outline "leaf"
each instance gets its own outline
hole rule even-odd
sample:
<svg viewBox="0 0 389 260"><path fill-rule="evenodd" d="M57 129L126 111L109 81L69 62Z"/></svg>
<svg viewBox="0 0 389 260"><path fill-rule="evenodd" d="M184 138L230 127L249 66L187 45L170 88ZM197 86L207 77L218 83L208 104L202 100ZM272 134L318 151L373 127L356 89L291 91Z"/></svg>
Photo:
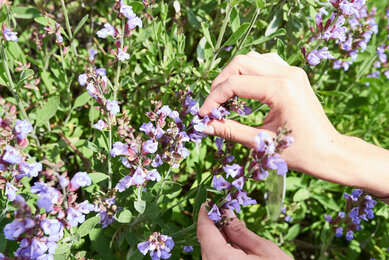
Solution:
<svg viewBox="0 0 389 260"><path fill-rule="evenodd" d="M108 178L108 175L100 172L93 172L88 174L91 179L93 183L98 183Z"/></svg>
<svg viewBox="0 0 389 260"><path fill-rule="evenodd" d="M7 241L3 233L4 232L0 232L0 252L4 252L5 250L7 245Z"/></svg>
<svg viewBox="0 0 389 260"><path fill-rule="evenodd" d="M286 60L286 51L284 42L280 39L277 39L277 50L280 57L284 60Z"/></svg>
<svg viewBox="0 0 389 260"><path fill-rule="evenodd" d="M235 32L240 26L240 18L238 13L237 8L233 8L231 12L230 19L230 23L232 31Z"/></svg>
<svg viewBox="0 0 389 260"><path fill-rule="evenodd" d="M0 17L0 23L4 22L6 19L8 15L8 13L6 5L3 5L1 10Z"/></svg>
<svg viewBox="0 0 389 260"><path fill-rule="evenodd" d="M290 241L297 237L300 231L300 224L296 224L294 225L290 228L289 228L287 233L284 238L285 241Z"/></svg>
<svg viewBox="0 0 389 260"><path fill-rule="evenodd" d="M131 77L129 76L127 76L123 78L120 83L120 88L121 88L127 85L131 79Z"/></svg>
<svg viewBox="0 0 389 260"><path fill-rule="evenodd" d="M163 188L163 191L165 195L166 196L170 199L172 199L176 197L181 193L182 189L182 185L176 182L166 182Z"/></svg>
<svg viewBox="0 0 389 260"><path fill-rule="evenodd" d="M286 183L286 175L283 176L273 173L267 177L265 183L266 183L267 195L267 202L266 206L267 210L268 218L273 221L277 221L281 212L281 210L283 207L283 203L285 195Z"/></svg>
<svg viewBox="0 0 389 260"><path fill-rule="evenodd" d="M62 243L64 244L60 244L55 251L55 255L58 255L66 253L70 251L71 245L72 244L66 243Z"/></svg>
<svg viewBox="0 0 389 260"><path fill-rule="evenodd" d="M207 40L207 41L210 45L212 49L212 50L216 50L215 49L209 30L209 24L204 22L202 22L201 25L203 32L204 35Z"/></svg>
<svg viewBox="0 0 389 260"><path fill-rule="evenodd" d="M266 4L265 0L255 0L256 6L258 8L263 8L267 5Z"/></svg>
<svg viewBox="0 0 389 260"><path fill-rule="evenodd" d="M196 162L194 163L196 175L197 184L200 184L202 180L202 169L199 163Z"/></svg>
<svg viewBox="0 0 389 260"><path fill-rule="evenodd" d="M265 36L268 36L277 31L278 28L280 24L282 19L283 12L280 8L279 10L275 11L275 13L267 28L266 27Z"/></svg>
<svg viewBox="0 0 389 260"><path fill-rule="evenodd" d="M36 114L36 125L38 126L47 123L56 113L60 104L60 97L58 96L52 96L54 97L50 97L47 102L43 105L43 107L38 110Z"/></svg>
<svg viewBox="0 0 389 260"><path fill-rule="evenodd" d="M319 194L312 194L312 197L317 200L326 208L328 208L335 211L339 211L340 209L337 202L326 194L321 193Z"/></svg>
<svg viewBox="0 0 389 260"><path fill-rule="evenodd" d="M206 201L207 195L207 191L204 184L201 184L199 187L199 188L196 195L195 202L193 208L193 218L196 222L197 221L197 217L200 210L202 204Z"/></svg>
<svg viewBox="0 0 389 260"><path fill-rule="evenodd" d="M131 211L124 209L122 210L118 210L120 211L116 212L115 216L116 220L120 223L130 223L132 218L132 215Z"/></svg>
<svg viewBox="0 0 389 260"><path fill-rule="evenodd" d="M100 217L96 216L97 217L88 218L90 219L85 220L85 222L81 224L82 225L78 228L76 233L81 237L83 237L89 234L89 233L95 226L100 220Z"/></svg>
<svg viewBox="0 0 389 260"><path fill-rule="evenodd" d="M248 23L244 23L246 24L242 24L228 39L223 45L224 46L228 46L236 44L238 41L243 35L246 31L248 29L249 25Z"/></svg>
<svg viewBox="0 0 389 260"><path fill-rule="evenodd" d="M132 6L133 12L136 13L144 9L144 5L142 3L138 2L133 2L128 5Z"/></svg>
<svg viewBox="0 0 389 260"><path fill-rule="evenodd" d="M146 202L142 200L138 200L134 202L134 206L137 211L141 214L143 214L145 210L146 206Z"/></svg>
<svg viewBox="0 0 389 260"><path fill-rule="evenodd" d="M88 92L84 92L84 93L77 97L74 103L73 108L76 108L84 106L90 99L91 97Z"/></svg>
<svg viewBox="0 0 389 260"><path fill-rule="evenodd" d="M174 7L176 13L180 13L181 9L179 1L175 0L173 3L173 7Z"/></svg>
<svg viewBox="0 0 389 260"><path fill-rule="evenodd" d="M73 33L73 38L77 33L82 27L88 19L89 17L88 13L87 15L84 16L75 29Z"/></svg>
<svg viewBox="0 0 389 260"><path fill-rule="evenodd" d="M29 78L34 75L34 71L31 69L26 69L22 71L20 77L19 82L16 84L15 89L18 90L22 85L23 87L23 83Z"/></svg>
<svg viewBox="0 0 389 260"><path fill-rule="evenodd" d="M32 19L40 16L41 14L39 10L34 7L30 6L25 7L23 6L12 7L12 12L15 16L15 18L22 19Z"/></svg>
<svg viewBox="0 0 389 260"><path fill-rule="evenodd" d="M34 18L34 21L42 25L46 26L50 26L54 28L56 23L58 23L55 20L49 17L45 16L42 16ZM64 29L61 26L60 30L61 34L65 36L67 37L65 38L69 38Z"/></svg>
<svg viewBox="0 0 389 260"><path fill-rule="evenodd" d="M303 201L309 198L311 194L310 193L308 189L307 188L304 188L300 189L295 193L293 197L293 201L296 202Z"/></svg>

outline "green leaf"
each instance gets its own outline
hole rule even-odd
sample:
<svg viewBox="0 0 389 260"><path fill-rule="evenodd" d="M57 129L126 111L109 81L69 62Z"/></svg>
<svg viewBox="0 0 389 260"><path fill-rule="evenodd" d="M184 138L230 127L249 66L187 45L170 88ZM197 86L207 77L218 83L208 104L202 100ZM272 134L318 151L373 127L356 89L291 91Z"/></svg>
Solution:
<svg viewBox="0 0 389 260"><path fill-rule="evenodd" d="M88 14L84 16L75 29L73 33L73 37L75 36L85 23L88 20L89 16Z"/></svg>
<svg viewBox="0 0 389 260"><path fill-rule="evenodd" d="M176 197L181 193L182 189L182 185L176 182L165 182L165 184L163 188L163 194L164 194L170 199L172 199Z"/></svg>
<svg viewBox="0 0 389 260"><path fill-rule="evenodd" d="M144 5L142 3L138 2L132 2L128 5L132 6L132 9L134 13L136 13L144 9Z"/></svg>
<svg viewBox="0 0 389 260"><path fill-rule="evenodd" d="M286 181L286 175L282 176L275 173L271 173L266 179L265 184L266 182L267 198L267 202L266 206L267 210L268 218L273 221L277 221L281 212L281 210L283 207L283 203L285 195Z"/></svg>
<svg viewBox="0 0 389 260"><path fill-rule="evenodd" d="M95 172L88 174L91 179L93 183L98 183L108 178L108 175L100 172Z"/></svg>
<svg viewBox="0 0 389 260"><path fill-rule="evenodd" d="M256 6L258 8L263 8L267 5L266 4L265 0L255 0Z"/></svg>
<svg viewBox="0 0 389 260"><path fill-rule="evenodd" d="M238 41L243 35L246 31L248 29L249 25L248 23L244 23L246 24L242 24L228 39L223 45L224 46L228 46L236 44Z"/></svg>
<svg viewBox="0 0 389 260"><path fill-rule="evenodd" d="M285 241L290 241L297 237L300 231L300 224L296 224L294 225L290 228L289 228L287 233L284 238Z"/></svg>
<svg viewBox="0 0 389 260"><path fill-rule="evenodd" d="M72 244L66 243L62 243L64 244L60 244L55 251L55 255L58 255L66 253L70 251L71 245Z"/></svg>
<svg viewBox="0 0 389 260"><path fill-rule="evenodd" d="M201 206L206 200L207 196L207 192L206 188L204 184L201 184L199 187L198 191L196 195L195 202L193 208L193 218L196 222L197 221L197 217L200 210Z"/></svg>
<svg viewBox="0 0 389 260"><path fill-rule="evenodd" d="M120 88L121 88L127 85L131 79L131 77L130 76L126 76L121 80L120 84Z"/></svg>
<svg viewBox="0 0 389 260"><path fill-rule="evenodd" d="M22 19L32 19L40 16L41 14L39 10L34 7L30 6L24 7L26 6L18 6L12 8L12 12L15 16L15 18Z"/></svg>
<svg viewBox="0 0 389 260"><path fill-rule="evenodd" d="M239 14L237 8L233 8L231 12L230 19L230 23L232 31L235 32L240 26L240 19Z"/></svg>
<svg viewBox="0 0 389 260"><path fill-rule="evenodd" d="M300 189L295 193L293 197L293 201L296 202L303 201L309 198L311 195L308 189L307 188L303 188L301 189Z"/></svg>
<svg viewBox="0 0 389 260"><path fill-rule="evenodd" d="M207 40L207 41L210 45L213 51L215 49L214 44L212 40L211 35L209 31L209 24L204 22L202 22L201 25L203 32L204 35Z"/></svg>
<svg viewBox="0 0 389 260"><path fill-rule="evenodd" d="M91 97L88 92L84 92L84 93L77 97L74 103L73 108L76 108L84 106L90 99Z"/></svg>
<svg viewBox="0 0 389 260"><path fill-rule="evenodd" d="M5 250L7 245L7 241L3 233L4 232L0 232L0 252L4 252Z"/></svg>
<svg viewBox="0 0 389 260"><path fill-rule="evenodd" d="M131 211L124 209L122 210L118 210L120 211L116 212L115 216L116 220L120 223L130 223L132 218L132 215Z"/></svg>
<svg viewBox="0 0 389 260"><path fill-rule="evenodd" d="M279 55L282 59L286 60L286 50L284 42L280 39L277 39L277 50Z"/></svg>
<svg viewBox="0 0 389 260"><path fill-rule="evenodd" d="M326 194L322 193L318 194L314 193L313 195L312 193L312 197L317 200L326 208L328 208L335 211L339 211L340 209L337 202Z"/></svg>
<svg viewBox="0 0 389 260"><path fill-rule="evenodd" d="M197 184L200 184L202 180L202 169L199 163L196 162L194 163L196 175Z"/></svg>
<svg viewBox="0 0 389 260"><path fill-rule="evenodd" d="M0 23L4 22L6 19L8 15L8 13L6 5L3 5L1 10L0 17Z"/></svg>
<svg viewBox="0 0 389 260"><path fill-rule="evenodd" d="M266 27L265 36L268 36L277 31L278 28L281 23L282 18L283 14L283 12L280 8L279 10L275 11L275 13L267 28Z"/></svg>
<svg viewBox="0 0 389 260"><path fill-rule="evenodd" d="M89 233L95 226L99 221L100 219L101 218L97 216L88 219L83 222L79 228L78 228L76 233L81 237L83 237L89 234Z"/></svg>
<svg viewBox="0 0 389 260"><path fill-rule="evenodd" d="M43 107L38 110L36 114L36 125L38 126L47 123L56 113L60 104L60 97L58 96L52 96L54 97L50 97L47 102L43 105Z"/></svg>
<svg viewBox="0 0 389 260"><path fill-rule="evenodd" d="M49 17L45 16L42 16L34 18L34 22L35 21L40 24L46 26L52 26L50 27L55 28L55 24L58 23L53 19ZM61 26L60 30L61 34L69 38L64 29Z"/></svg>
<svg viewBox="0 0 389 260"><path fill-rule="evenodd" d="M134 208L141 214L143 214L145 210L146 206L146 202L142 200L138 200L134 202Z"/></svg>
<svg viewBox="0 0 389 260"><path fill-rule="evenodd" d="M31 69L26 69L22 71L20 77L19 82L16 84L15 89L18 90L22 85L23 87L23 83L29 78L34 75L34 71Z"/></svg>

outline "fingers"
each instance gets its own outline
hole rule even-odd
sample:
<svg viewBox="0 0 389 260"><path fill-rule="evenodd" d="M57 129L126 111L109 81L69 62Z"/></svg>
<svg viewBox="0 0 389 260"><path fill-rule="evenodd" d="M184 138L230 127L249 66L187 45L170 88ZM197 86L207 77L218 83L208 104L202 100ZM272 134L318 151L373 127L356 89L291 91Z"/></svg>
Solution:
<svg viewBox="0 0 389 260"><path fill-rule="evenodd" d="M233 120L223 119L225 120L214 120L209 123L204 133L211 135L218 136L224 139L239 143L247 147L251 148L256 149L254 140L260 129L242 124ZM273 134L274 133L268 132L272 137Z"/></svg>
<svg viewBox="0 0 389 260"><path fill-rule="evenodd" d="M197 236L200 242L202 250L207 256L217 255L217 251L221 250L225 250L229 247L226 241L223 236L219 231L212 220L208 216L207 212L203 206L207 204L203 204L200 210L198 215L197 232Z"/></svg>
<svg viewBox="0 0 389 260"><path fill-rule="evenodd" d="M281 76L285 76L288 70L286 66L280 66L280 64L270 60L262 55L259 56L256 54L251 53L250 55L237 55L222 71L214 80L211 87L211 92L218 85L227 80L230 76L235 75L251 75L270 76L274 77Z"/></svg>
<svg viewBox="0 0 389 260"><path fill-rule="evenodd" d="M228 237L229 241L233 244L237 246L248 254L251 254L265 257L269 256L269 252L282 252L274 243L266 239L260 237L253 232L246 228L246 226L244 222L237 219L238 218L233 218L228 225L223 228L224 231ZM280 257L276 259L281 259Z"/></svg>
<svg viewBox="0 0 389 260"><path fill-rule="evenodd" d="M287 82L282 82L287 79L282 78L268 77L259 76L241 75L236 75L230 77L211 92L204 102L199 112L201 116L209 114L212 110L212 108L216 108L227 101L234 96L238 96L244 98L251 99L255 99L260 101L265 104L269 105L271 107L276 98L275 98L278 93L282 93L282 90L277 87L282 86Z"/></svg>
<svg viewBox="0 0 389 260"><path fill-rule="evenodd" d="M289 64L281 58L278 54L273 52L274 53L269 53L261 54L255 51L250 51L247 55L252 57L259 58L265 58L269 60L280 64L289 66Z"/></svg>

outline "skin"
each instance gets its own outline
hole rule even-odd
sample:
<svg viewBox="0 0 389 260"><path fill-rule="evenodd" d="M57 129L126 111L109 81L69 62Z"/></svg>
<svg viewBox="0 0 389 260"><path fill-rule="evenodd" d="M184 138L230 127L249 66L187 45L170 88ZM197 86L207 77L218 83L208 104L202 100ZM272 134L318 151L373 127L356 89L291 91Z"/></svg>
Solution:
<svg viewBox="0 0 389 260"><path fill-rule="evenodd" d="M199 112L201 116L209 114L213 108L218 107L232 97L237 96L244 98L257 100L269 106L271 110L261 126L247 126L232 120L214 120L209 123L205 133L240 143L250 148L255 148L255 137L259 131L265 131L274 137L277 129L286 123L288 128L292 131L290 135L294 138L294 143L283 152L282 156L288 164L288 168L331 182L361 188L379 198L389 196L389 151L368 143L358 138L342 135L335 129L327 117L310 84L308 77L302 69L290 66L275 53L262 54L251 52L246 55L238 55L222 71L213 81L210 92ZM381 201L389 203L389 199L385 198Z"/></svg>

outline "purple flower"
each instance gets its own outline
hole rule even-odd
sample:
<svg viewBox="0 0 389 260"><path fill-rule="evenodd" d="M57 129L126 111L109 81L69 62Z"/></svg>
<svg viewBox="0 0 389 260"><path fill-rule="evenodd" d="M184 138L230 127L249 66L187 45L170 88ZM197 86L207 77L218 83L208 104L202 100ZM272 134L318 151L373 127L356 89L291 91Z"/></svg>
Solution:
<svg viewBox="0 0 389 260"><path fill-rule="evenodd" d="M23 162L19 164L19 170L20 174L17 175L17 178L20 179L24 177L37 177L40 171L42 171L42 164L39 162L31 163L25 162Z"/></svg>
<svg viewBox="0 0 389 260"><path fill-rule="evenodd" d="M136 185L143 185L145 183L146 179L146 175L141 167L140 168L139 165L135 171L134 175L132 177L132 183Z"/></svg>
<svg viewBox="0 0 389 260"><path fill-rule="evenodd" d="M340 211L338 214L338 215L340 218L344 218L345 216L345 212Z"/></svg>
<svg viewBox="0 0 389 260"><path fill-rule="evenodd" d="M284 175L287 173L288 169L287 164L284 159L280 158L278 153L273 156L270 156L266 158L266 166L268 169L277 170L277 174L280 175Z"/></svg>
<svg viewBox="0 0 389 260"><path fill-rule="evenodd" d="M59 181L61 188L65 188L67 187L69 183L69 179L67 177L61 176L59 177Z"/></svg>
<svg viewBox="0 0 389 260"><path fill-rule="evenodd" d="M129 59L130 57L131 56L120 48L118 48L118 52L117 57L119 61L124 61Z"/></svg>
<svg viewBox="0 0 389 260"><path fill-rule="evenodd" d="M115 218L114 219L114 215L110 214L107 214L107 211L101 211L95 216L99 216L100 218L100 219L99 223L102 224L102 228L105 228L114 222Z"/></svg>
<svg viewBox="0 0 389 260"><path fill-rule="evenodd" d="M155 128L153 123L151 122L147 122L149 123L143 123L139 129L141 131L148 135L148 136L153 137L152 135L153 135L156 129Z"/></svg>
<svg viewBox="0 0 389 260"><path fill-rule="evenodd" d="M53 206L51 198L46 196L41 196L43 197L40 197L37 201L38 208L43 209L41 208L45 209L45 211L49 213L50 212L53 210Z"/></svg>
<svg viewBox="0 0 389 260"><path fill-rule="evenodd" d="M209 121L210 121L208 117L207 116L202 119L197 115L194 117L193 118L191 123L193 124L195 130L199 132L203 132L205 129Z"/></svg>
<svg viewBox="0 0 389 260"><path fill-rule="evenodd" d="M96 75L101 76L106 76L106 69L104 68L99 68L97 69L96 70Z"/></svg>
<svg viewBox="0 0 389 260"><path fill-rule="evenodd" d="M13 147L7 144L5 148L5 152L2 158L2 160L8 163L13 164L19 164L22 162L23 158L18 150L17 150Z"/></svg>
<svg viewBox="0 0 389 260"><path fill-rule="evenodd" d="M72 191L76 190L80 187L90 186L92 183L92 181L88 174L85 172L77 172L73 177L70 182L71 188Z"/></svg>
<svg viewBox="0 0 389 260"><path fill-rule="evenodd" d="M265 152L270 155L274 153L276 148L271 137L265 132L264 131L260 131L255 138L257 149L258 152Z"/></svg>
<svg viewBox="0 0 389 260"><path fill-rule="evenodd" d="M63 233L64 225L56 219L46 219L48 218L44 219L40 222L40 226L46 235L49 235L48 241L58 241L63 238Z"/></svg>
<svg viewBox="0 0 389 260"><path fill-rule="evenodd" d="M26 226L24 221L19 221L16 219L14 219L14 221L6 225L5 226L3 230L4 234L5 237L9 240L17 240L19 236L25 232L26 228L25 226Z"/></svg>
<svg viewBox="0 0 389 260"><path fill-rule="evenodd" d="M224 143L224 139L217 137L215 141L216 142L216 146L218 151L222 151Z"/></svg>
<svg viewBox="0 0 389 260"><path fill-rule="evenodd" d="M88 50L89 54L89 61L93 62L92 61L94 60L96 54L97 56L98 52L92 47Z"/></svg>
<svg viewBox="0 0 389 260"><path fill-rule="evenodd" d="M240 205L244 206L253 205L257 204L257 201L247 196L247 193L243 191L241 191L237 194L236 198Z"/></svg>
<svg viewBox="0 0 389 260"><path fill-rule="evenodd" d="M339 41L340 42L344 42L346 39L347 28L342 26L345 22L345 20L344 16L340 16L334 25L327 30L323 33L322 38L326 40L327 41L331 39L335 39Z"/></svg>
<svg viewBox="0 0 389 260"><path fill-rule="evenodd" d="M24 140L27 136L27 134L33 131L33 128L31 124L26 120L21 120L17 119L16 122L15 129L14 127L16 135L17 133L17 138L20 140Z"/></svg>
<svg viewBox="0 0 389 260"><path fill-rule="evenodd" d="M85 86L87 82L88 78L87 74L85 72L84 74L80 74L78 77L78 81L81 86Z"/></svg>
<svg viewBox="0 0 389 260"><path fill-rule="evenodd" d="M94 98L97 98L98 92L98 91L94 84L92 83L88 83L88 86L87 84L86 90L87 90L89 95Z"/></svg>
<svg viewBox="0 0 389 260"><path fill-rule="evenodd" d="M220 120L224 118L225 118L225 116L230 114L225 108L220 106L219 108L213 108L211 114L212 118L214 118Z"/></svg>
<svg viewBox="0 0 389 260"><path fill-rule="evenodd" d="M5 195L7 195L9 200L12 201L14 201L16 197L16 194L18 191L19 190L10 183L8 181L6 184Z"/></svg>
<svg viewBox="0 0 389 260"><path fill-rule="evenodd" d="M385 77L389 80L389 70L386 70L384 73Z"/></svg>
<svg viewBox="0 0 389 260"><path fill-rule="evenodd" d="M57 32L56 35L56 42L59 44L63 43L63 38L60 32Z"/></svg>
<svg viewBox="0 0 389 260"><path fill-rule="evenodd" d="M118 101L113 101L107 100L106 107L106 108L110 113L111 115L115 115L120 112L120 108L118 104Z"/></svg>
<svg viewBox="0 0 389 260"><path fill-rule="evenodd" d="M269 175L268 171L265 170L261 168L256 171L255 171L251 177L252 179L257 180L265 180L268 176Z"/></svg>
<svg viewBox="0 0 389 260"><path fill-rule="evenodd" d="M241 177L237 179L232 182L232 185L237 189L240 191L243 189L244 182L244 178L242 177Z"/></svg>
<svg viewBox="0 0 389 260"><path fill-rule="evenodd" d="M132 180L130 176L126 176L118 182L115 187L119 192L123 192L124 190L128 188L132 185L132 181L130 180Z"/></svg>
<svg viewBox="0 0 389 260"><path fill-rule="evenodd" d="M166 259L170 258L171 254L170 252L173 248L174 246L174 242L172 238L168 236L164 235L162 235L158 232L154 232L148 239L148 240L144 242L138 243L137 247L140 252L144 255L146 255L150 250L150 255L153 260Z"/></svg>
<svg viewBox="0 0 389 260"><path fill-rule="evenodd" d="M146 140L148 141L144 142L142 146L145 153L151 153L151 154L156 152L158 149L158 142L154 140Z"/></svg>
<svg viewBox="0 0 389 260"><path fill-rule="evenodd" d="M92 126L94 128L101 131L108 126L107 125L105 122L106 121L101 120L100 119L97 123Z"/></svg>
<svg viewBox="0 0 389 260"><path fill-rule="evenodd" d="M230 193L225 197L225 205L224 203L223 208L228 208L226 209L235 210L238 214L241 210L240 205L237 199L232 199L232 197Z"/></svg>
<svg viewBox="0 0 389 260"><path fill-rule="evenodd" d="M129 31L130 31L136 28L137 27L142 28L143 25L142 21L139 17L135 16L132 17L127 21L126 26L126 30Z"/></svg>
<svg viewBox="0 0 389 260"><path fill-rule="evenodd" d="M210 211L208 213L209 218L214 221L217 222L217 221L221 220L221 214L219 210L219 209L216 204L214 204Z"/></svg>
<svg viewBox="0 0 389 260"><path fill-rule="evenodd" d="M171 111L168 116L176 122L174 123L178 123L182 122L182 121L179 116L179 113L176 111Z"/></svg>
<svg viewBox="0 0 389 260"><path fill-rule="evenodd" d="M97 32L97 36L100 38L106 38L107 36L111 36L115 38L117 34L117 29L115 27L108 23L105 23L104 26L105 27Z"/></svg>
<svg viewBox="0 0 389 260"><path fill-rule="evenodd" d="M222 176L213 176L213 181L212 179L213 187L218 190L229 189L231 186L231 184L225 180Z"/></svg>
<svg viewBox="0 0 389 260"><path fill-rule="evenodd" d="M148 180L157 181L159 182L161 180L161 176L160 175L156 169L152 169L154 170L149 170L147 173L147 178Z"/></svg>
<svg viewBox="0 0 389 260"><path fill-rule="evenodd" d="M334 58L330 52L328 51L328 47L325 47L320 50L319 51L315 49L307 55L307 60L310 65L314 66L319 64L321 60L326 59L334 59Z"/></svg>
<svg viewBox="0 0 389 260"><path fill-rule="evenodd" d="M163 162L161 157L158 153L153 160L151 165L156 168L157 167L161 166L163 163Z"/></svg>
<svg viewBox="0 0 389 260"><path fill-rule="evenodd" d="M83 203L78 204L77 210L78 210L84 214L89 214L92 210L93 212L95 207L94 205L89 203L90 202L86 200L82 202Z"/></svg>
<svg viewBox="0 0 389 260"><path fill-rule="evenodd" d="M129 153L129 146L127 144L123 144L123 143L118 141L113 144L113 148L110 152L110 154L113 158L114 157L121 155L128 155Z"/></svg>
<svg viewBox="0 0 389 260"><path fill-rule="evenodd" d="M6 23L3 23L2 32L3 37L7 42L9 41L13 41L17 42L18 40L17 34L16 32L12 32L11 29L6 27L5 24Z"/></svg>
<svg viewBox="0 0 389 260"><path fill-rule="evenodd" d="M329 223L333 220L332 217L326 214L324 216L326 222L330 222Z"/></svg>
<svg viewBox="0 0 389 260"><path fill-rule="evenodd" d="M240 175L242 171L242 167L241 166L237 164L232 164L234 165L227 165L223 166L223 168L226 173L226 177L232 176L234 179L235 177Z"/></svg>
<svg viewBox="0 0 389 260"><path fill-rule="evenodd" d="M353 237L353 232L354 231L350 230L346 233L346 238L349 242L350 241L352 240L354 236Z"/></svg>
<svg viewBox="0 0 389 260"><path fill-rule="evenodd" d="M193 251L194 250L193 246L184 246L183 251L187 253L189 253Z"/></svg>
<svg viewBox="0 0 389 260"><path fill-rule="evenodd" d="M291 222L293 219L291 216L287 215L284 217L284 221L287 222Z"/></svg>
<svg viewBox="0 0 389 260"><path fill-rule="evenodd" d="M67 217L66 217L70 226L75 227L79 225L77 224L82 224L85 220L85 215L79 210L75 209L71 207L70 206L67 210Z"/></svg>
<svg viewBox="0 0 389 260"><path fill-rule="evenodd" d="M125 17L129 19L133 17L134 16L136 15L133 13L132 6L124 5L122 4L120 8L120 13Z"/></svg>
<svg viewBox="0 0 389 260"><path fill-rule="evenodd" d="M337 237L341 237L343 234L343 228L342 227L338 227L336 230L336 232L335 236Z"/></svg>

